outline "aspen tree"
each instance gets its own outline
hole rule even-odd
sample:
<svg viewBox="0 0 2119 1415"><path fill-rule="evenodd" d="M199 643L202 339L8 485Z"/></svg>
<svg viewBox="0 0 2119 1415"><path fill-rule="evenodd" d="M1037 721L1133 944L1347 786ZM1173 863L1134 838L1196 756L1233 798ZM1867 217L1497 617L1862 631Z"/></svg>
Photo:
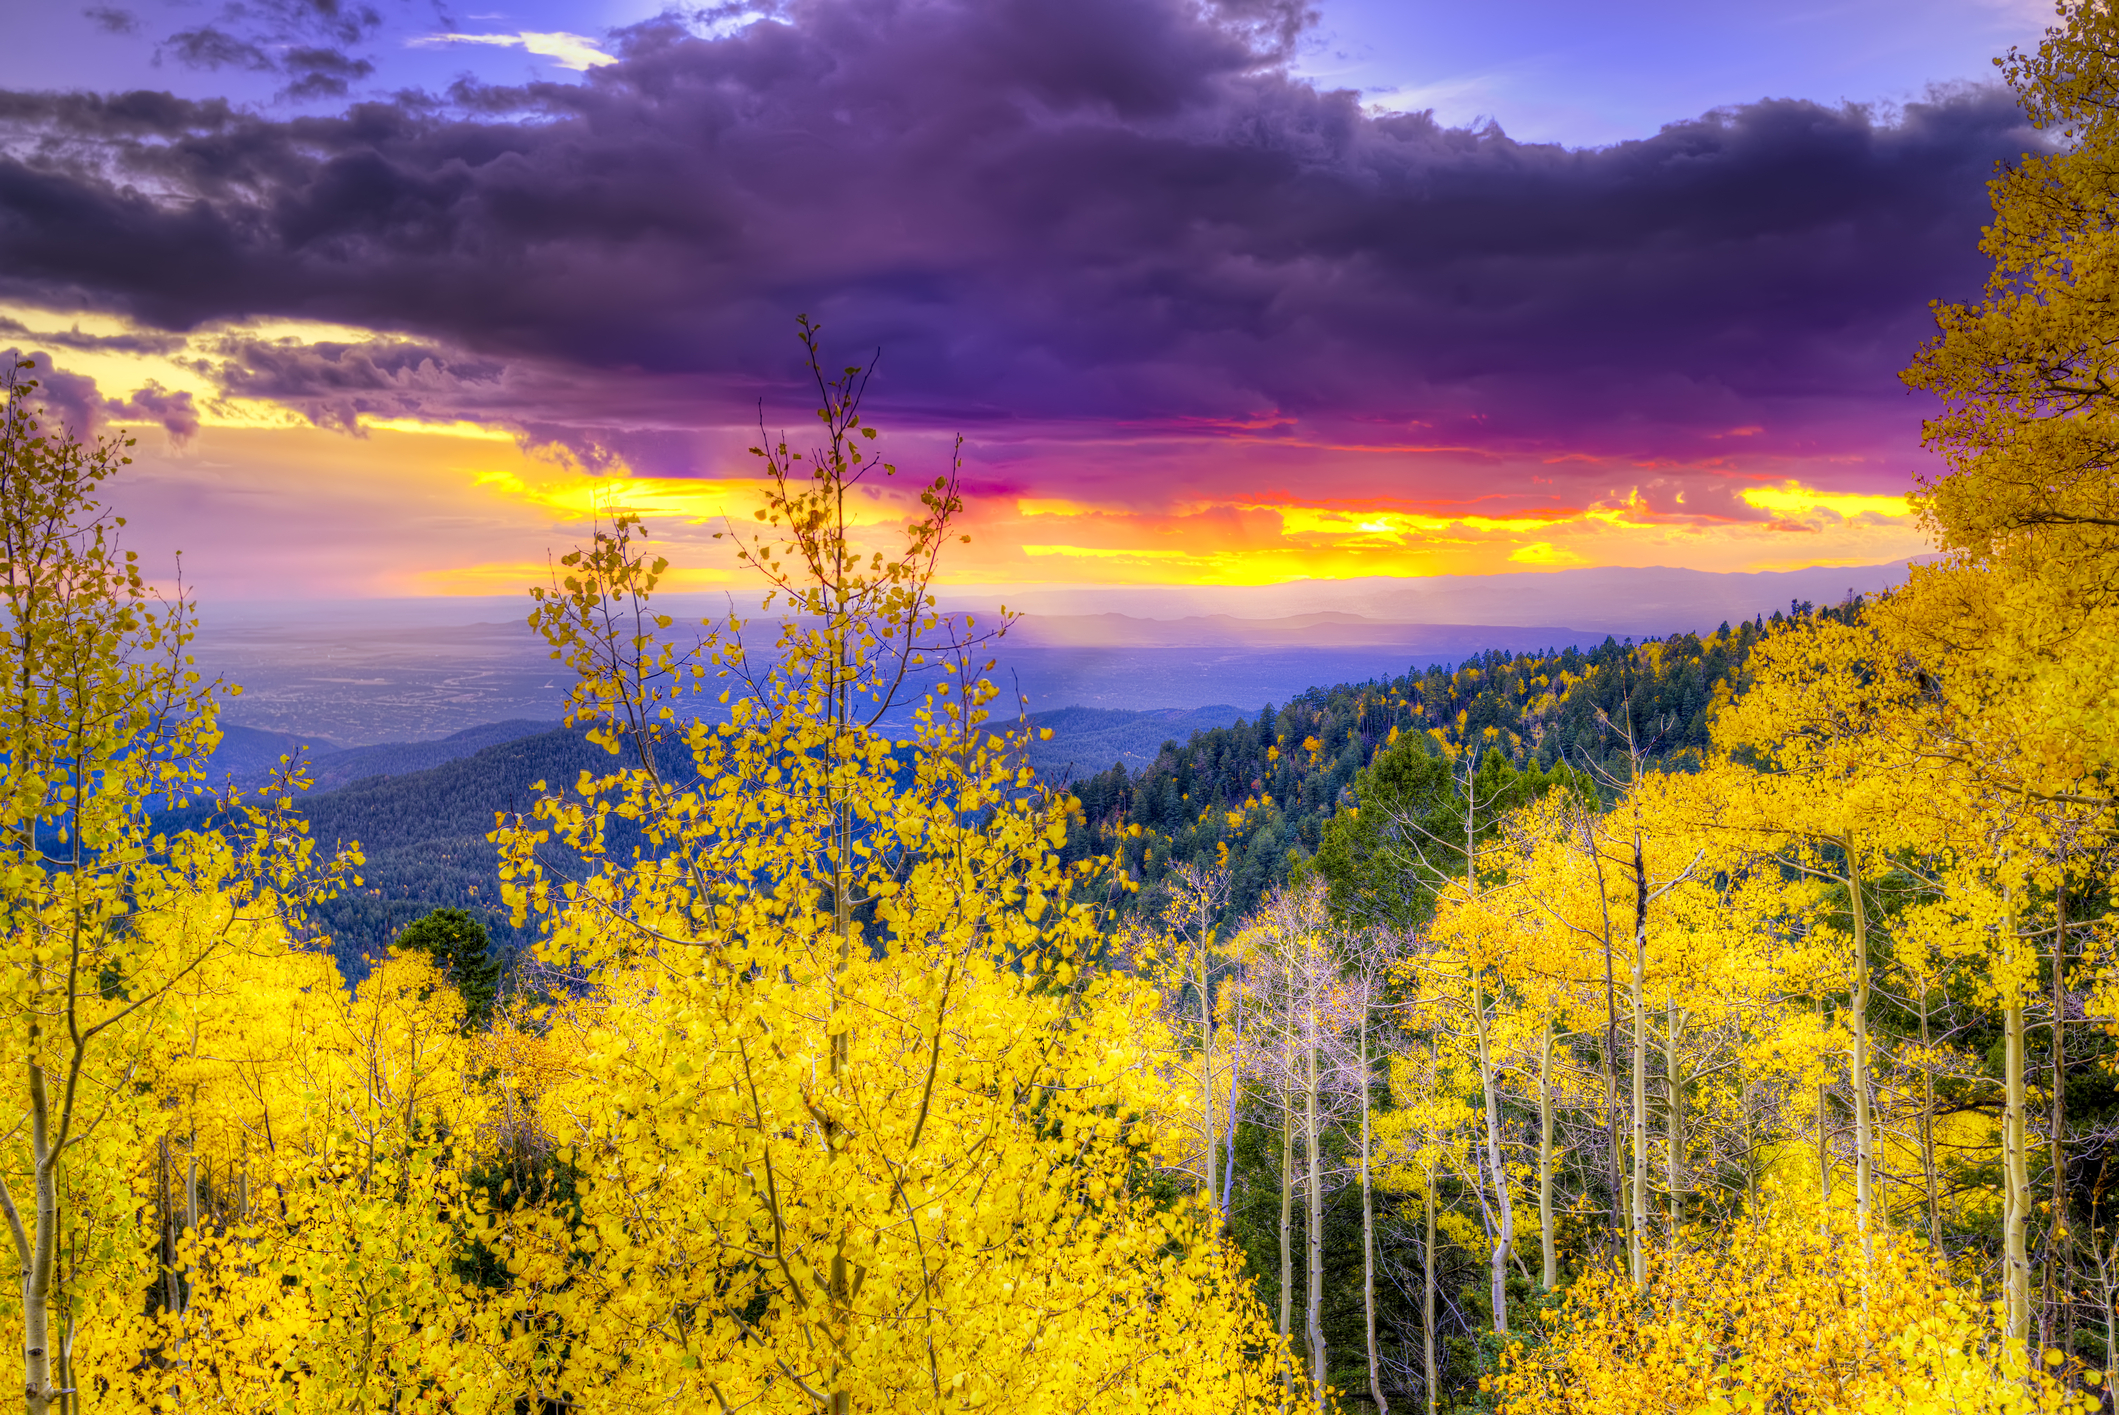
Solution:
<svg viewBox="0 0 2119 1415"><path fill-rule="evenodd" d="M1669 783L1646 769L1644 751L1629 724L1620 730L1628 755L1630 779L1623 795L1609 814L1581 822L1577 838L1590 859L1606 912L1602 925L1607 940L1617 933L1617 919L1629 919L1626 982L1627 1014L1630 1020L1630 1170L1621 1173L1621 1188L1627 1196L1627 1263L1637 1288L1646 1286L1649 1219L1650 1133L1648 1099L1650 912L1670 894L1693 881L1706 858L1704 846L1685 855L1677 831L1664 829L1666 818L1674 818ZM1605 959L1608 988L1610 958Z"/></svg>
<svg viewBox="0 0 2119 1415"><path fill-rule="evenodd" d="M740 622L681 631L652 601L667 564L643 550L639 522L622 513L539 591L531 621L577 674L570 713L614 759L497 831L510 907L546 918L540 956L582 980L547 1020L572 1061L536 1102L576 1185L574 1205L485 1212L487 1240L510 1260L481 1339L521 1387L554 1401L819 1411L1004 1402L1021 1411L1076 1409L1087 1400L1257 1410L1310 1383L1276 1343L1214 1229L1208 1197L1164 1207L1138 1176L1179 1156L1192 1106L1169 1092L1157 993L1146 981L1084 965L1102 944L1095 862L1062 865L1071 802L1038 789L1019 735L989 731L980 633L935 611L932 578L961 504L951 471L894 493L891 466L869 454L858 369L820 381L819 446L766 439L766 529L743 552L792 610L768 654L746 648ZM870 549L850 513L859 486L905 516ZM901 741L884 719L906 684L926 683ZM639 846L612 841L616 821L638 822ZM1232 1354L1204 1370L1188 1359L1202 1348Z"/></svg>
<svg viewBox="0 0 2119 1415"><path fill-rule="evenodd" d="M1305 1230L1306 1276L1305 1287L1305 1329L1312 1360L1312 1376L1320 1415L1324 1412L1327 1349L1323 1324L1324 1238L1323 1210L1324 1206L1320 1114L1322 1091L1320 1061L1324 1043L1320 999L1315 989L1310 994L1304 1022L1304 1144L1307 1167Z"/></svg>
<svg viewBox="0 0 2119 1415"><path fill-rule="evenodd" d="M1592 923L1572 925L1579 931L1592 926L1601 967L1604 1022L1601 1056L1606 1084L1605 1107L1612 1214L1611 1232L1615 1249L1631 1255L1638 1238L1630 1223L1624 1168L1625 1147L1621 1137L1621 1091L1618 1067L1619 1041L1611 895L1605 876L1605 858L1598 846L1598 828L1594 814L1582 805L1570 803L1562 834L1572 852L1587 863L1594 877L1595 912Z"/></svg>
<svg viewBox="0 0 2119 1415"><path fill-rule="evenodd" d="M1596 828L1582 791L1555 792L1514 812L1508 823L1507 906L1513 943L1506 969L1524 1029L1536 1032L1530 1051L1538 1119L1538 1194L1543 1285L1550 1291L1558 1285L1559 1263L1555 1208L1556 1168L1555 1132L1561 1104L1557 1071L1568 1064L1569 1039L1584 1032L1602 1035L1605 1126L1615 1160L1625 1152L1615 1130L1619 1093L1615 1065L1617 1018L1610 941L1611 904L1592 841ZM1615 1169L1611 1176L1615 1201L1623 1210L1624 1186ZM1621 1251L1627 1226L1621 1218L1611 1229Z"/></svg>
<svg viewBox="0 0 2119 1415"><path fill-rule="evenodd" d="M1345 1076L1345 1089L1359 1108L1356 1153L1362 1224L1361 1270L1364 1349L1371 1400L1384 1415L1388 1412L1377 1332L1376 1274L1377 1238L1374 1206L1374 1162L1373 1111L1377 1047L1374 1032L1383 990L1402 953L1398 940L1387 932L1373 931L1344 939L1347 972L1338 991L1341 1015L1336 1019L1337 1046Z"/></svg>
<svg viewBox="0 0 2119 1415"><path fill-rule="evenodd" d="M1277 890L1262 906L1250 933L1260 966L1252 972L1252 985L1265 992L1278 1022L1270 1082L1279 1100L1282 1163L1280 1173L1280 1332L1291 1343L1295 1266L1294 1213L1297 1194L1303 1203L1303 1345L1309 1350L1313 1382L1321 1393L1327 1351L1323 1326L1323 1222L1324 1176L1322 1151L1332 1067L1327 1051L1344 1009L1323 885L1316 882Z"/></svg>
<svg viewBox="0 0 2119 1415"><path fill-rule="evenodd" d="M1920 1074L1921 1095L1918 1134L1922 1174L1925 1226L1931 1248L1939 1254L1942 1250L1942 1210L1936 1126L1936 1075L1938 1062L1931 1023L1936 1001L1939 957L1943 950L1927 935L1921 911L1910 911L1904 926L1896 932L1897 965L1909 981L1918 1028L1915 1061Z"/></svg>
<svg viewBox="0 0 2119 1415"><path fill-rule="evenodd" d="M2071 1227L2069 1222L2068 1171L2065 1136L2066 1116L2066 1075L2065 1042L2068 1004L2067 978L2068 944L2067 879L2063 872L2054 887L2054 940L2049 1002L2051 1008L2049 1050L2051 1097L2048 1134L2051 1189L2044 1309L2049 1321L2056 1295L2064 1297L2072 1314ZM2040 1339L2050 1345L2053 1335L2048 1327ZM2055 1292L2063 1283L2068 1290Z"/></svg>
<svg viewBox="0 0 2119 1415"><path fill-rule="evenodd" d="M1444 1355L1437 1323L1437 1252L1446 1219L1438 1195L1441 1178L1448 1169L1477 1170L1465 1153L1478 1127L1473 1112L1447 1080L1441 1060L1440 1033L1447 1024L1445 1000L1438 995L1417 995L1406 1002L1407 1025L1425 1033L1425 1044L1397 1053L1389 1063L1393 1108L1377 1117L1377 1147L1392 1158L1383 1166L1383 1182L1393 1188L1414 1190L1421 1196L1422 1226L1420 1315L1426 1409L1432 1415L1439 1411Z"/></svg>
<svg viewBox="0 0 2119 1415"><path fill-rule="evenodd" d="M1217 1180L1216 1154L1223 1137L1216 1121L1215 1037L1216 1033L1216 977L1225 955L1218 942L1219 920L1229 901L1229 874L1225 867L1206 867L1180 860L1162 886L1166 895L1161 915L1166 938L1166 969L1174 962L1176 991L1192 993L1198 1028L1202 1192L1215 1199L1218 1212L1227 1213Z"/></svg>
<svg viewBox="0 0 2119 1415"><path fill-rule="evenodd" d="M1526 1053L1537 1117L1536 1174L1541 1283L1548 1292L1558 1285L1558 1254L1554 1204L1556 1096L1555 1067L1564 1044L1562 1024L1590 983L1575 947L1585 934L1575 932L1579 880L1568 879L1568 866L1577 863L1550 838L1569 830L1575 803L1551 798L1515 812L1505 828L1507 884L1491 900L1510 945L1502 969L1515 1002L1514 1031L1536 1038L1515 1048Z"/></svg>
<svg viewBox="0 0 2119 1415"><path fill-rule="evenodd" d="M1554 1099L1552 1071L1555 1043L1553 1021L1547 1018L1541 1031L1538 1058L1538 1103L1539 1117L1538 1196L1540 1221L1541 1279L1543 1288L1549 1292L1558 1286L1558 1263L1554 1215L1554 1154L1553 1145Z"/></svg>
<svg viewBox="0 0 2119 1415"><path fill-rule="evenodd" d="M1766 771L1742 767L1717 775L1725 827L1748 837L1752 847L1793 869L1845 891L1849 946L1846 968L1846 1022L1850 1040L1848 1091L1853 1110L1857 1222L1866 1242L1875 1208L1877 1125L1872 1113L1874 1044L1869 1023L1874 945L1869 890L1878 848L1909 843L1932 821L1919 807L1918 796L1933 776L1914 726L1923 717L1921 684L1912 670L1873 627L1815 618L1798 621L1754 650L1752 689L1717 716L1714 731L1718 751L1741 753Z"/></svg>
<svg viewBox="0 0 2119 1415"><path fill-rule="evenodd" d="M1919 1415L2086 1415L2100 1407L2095 1395L2073 1392L2020 1346L2000 1339L1981 1304L1913 1234L1875 1234L1866 1256L1844 1213L1820 1231L1789 1206L1774 1206L1731 1225L1713 1252L1659 1254L1651 1293L1645 1301L1618 1270L1597 1270L1571 1288L1546 1344L1512 1348L1491 1388L1501 1415L1563 1410L1588 1415L1631 1415L1648 1407L1728 1415L1751 1410L1825 1412L1888 1411Z"/></svg>
<svg viewBox="0 0 2119 1415"><path fill-rule="evenodd" d="M101 484L128 461L116 441L92 445L40 425L27 361L0 378L0 735L0 1016L21 1089L0 1122L0 1206L19 1269L26 1410L42 1415L67 1398L50 1319L69 1228L71 1175L104 1123L128 1104L149 1022L174 987L245 936L272 947L283 910L312 888L309 841L280 808L247 811L225 834L156 835L149 812L193 793L218 737L216 687L202 683L185 652L197 623L189 600L158 598L117 538L123 523L100 502Z"/></svg>
<svg viewBox="0 0 2119 1415"><path fill-rule="evenodd" d="M2030 1327L2030 1281L2027 1236L2031 1195L2028 1170L2028 1116L2026 1034L2024 1011L2023 944L2018 916L2004 883L2000 929L1999 990L2004 1044L2004 1104L2002 1135L2005 1198L2002 1263L2007 1335L2017 1340L2027 1339Z"/></svg>
<svg viewBox="0 0 2119 1415"><path fill-rule="evenodd" d="M1463 957L1463 975L1469 990L1468 1015L1472 1028L1485 1115L1485 1162L1496 1213L1490 1258L1490 1295L1495 1333L1506 1335L1509 1331L1505 1268L1515 1247L1515 1212L1502 1144L1498 1067L1494 1051L1493 1023L1499 1000L1489 1004L1489 973L1494 961L1484 948L1474 948ZM1464 782L1453 805L1460 812L1464 907L1479 909L1485 894L1480 872L1482 827L1490 831L1515 794L1504 787L1482 787L1471 753L1464 754Z"/></svg>
<svg viewBox="0 0 2119 1415"><path fill-rule="evenodd" d="M1388 1402L1384 1392L1377 1342L1375 1280L1376 1244L1372 1173L1372 1102L1373 1078L1370 1031L1375 1005L1373 994L1379 972L1365 956L1358 1000L1357 1072L1361 1110L1359 1144L1359 1157L1362 1215L1362 1276L1364 1336L1371 1398L1381 1415L1388 1415Z"/></svg>
<svg viewBox="0 0 2119 1415"><path fill-rule="evenodd" d="M1880 615L1895 642L1940 668L1929 752L1993 792L2110 808L2119 761L2119 719L2102 706L2108 685L2119 676L2119 457L2119 401L2113 375L2119 335L2110 288L2119 221L2119 13L2101 0L2063 0L2035 51L2010 51L2001 72L2043 140L1988 184L1994 212L1980 245L1993 264L1979 302L1936 306L1937 332L1902 377L1942 400L1942 411L1924 424L1924 442L1943 459L1944 471L1921 479L1913 504L1947 560L1917 569Z"/></svg>

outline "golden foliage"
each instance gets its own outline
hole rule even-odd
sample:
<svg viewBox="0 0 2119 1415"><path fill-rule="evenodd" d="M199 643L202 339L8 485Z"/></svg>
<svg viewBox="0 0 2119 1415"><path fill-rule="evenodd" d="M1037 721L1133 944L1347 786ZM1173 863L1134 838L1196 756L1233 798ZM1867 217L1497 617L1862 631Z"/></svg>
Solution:
<svg viewBox="0 0 2119 1415"><path fill-rule="evenodd" d="M2002 1339L1989 1306L1961 1288L1920 1243L1903 1234L1875 1235L1869 1259L1848 1214L1778 1201L1721 1233L1688 1231L1679 1246L1653 1251L1645 1293L1616 1266L1593 1269L1573 1285L1564 1304L1546 1313L1543 1344L1511 1348L1501 1373L1489 1381L1502 1415L1725 1415L1742 1410L1804 1415L2045 1415L2102 1408L2097 1394L2075 1395L2029 1360L2023 1343Z"/></svg>

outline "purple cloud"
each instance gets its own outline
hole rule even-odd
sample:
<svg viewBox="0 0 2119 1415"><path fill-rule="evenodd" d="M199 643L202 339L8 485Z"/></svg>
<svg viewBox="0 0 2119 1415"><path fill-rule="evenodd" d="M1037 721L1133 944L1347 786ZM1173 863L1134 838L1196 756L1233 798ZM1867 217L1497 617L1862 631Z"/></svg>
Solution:
<svg viewBox="0 0 2119 1415"><path fill-rule="evenodd" d="M174 445L183 446L196 434L201 423L190 391L170 391L152 379L123 400L103 397L94 378L62 369L48 352L28 353L35 366L27 375L37 383L32 399L42 409L44 421L73 436L94 441L110 420L151 421L163 427ZM0 349L0 358L11 368L25 355L19 348Z"/></svg>

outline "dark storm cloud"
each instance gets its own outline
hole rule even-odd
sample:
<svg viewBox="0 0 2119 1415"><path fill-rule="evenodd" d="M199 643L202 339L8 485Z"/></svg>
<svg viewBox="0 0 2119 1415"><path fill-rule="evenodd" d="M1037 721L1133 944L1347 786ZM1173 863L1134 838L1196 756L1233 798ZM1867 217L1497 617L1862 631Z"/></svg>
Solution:
<svg viewBox="0 0 2119 1415"><path fill-rule="evenodd" d="M186 67L210 70L229 68L271 72L277 67L271 57L259 46L211 24L171 35L160 52Z"/></svg>
<svg viewBox="0 0 2119 1415"><path fill-rule="evenodd" d="M493 396L506 371L501 361L456 359L444 350L409 342L381 341L362 346L331 342L311 344L232 337L214 341L212 358L197 361L198 370L214 380L228 395L277 402L296 409L316 424L357 433L361 417L392 418L479 412L501 401Z"/></svg>
<svg viewBox="0 0 2119 1415"><path fill-rule="evenodd" d="M296 76L287 93L295 98L340 97L346 95L352 83L370 76L376 68L371 61L351 57L332 49L312 47L291 49L283 63L286 71Z"/></svg>
<svg viewBox="0 0 2119 1415"><path fill-rule="evenodd" d="M124 399L102 397L93 378L64 370L50 354L38 351L25 356L35 365L27 373L37 384L32 400L51 422L75 435L94 440L109 421L147 421L161 425L175 444L182 445L198 432L199 418L191 392L167 390L153 379ZM3 348L0 357L7 367L15 367L25 354L20 348Z"/></svg>
<svg viewBox="0 0 2119 1415"><path fill-rule="evenodd" d="M102 30L111 34L132 34L138 32L139 24L137 16L130 11L115 6L88 6L82 12Z"/></svg>
<svg viewBox="0 0 2119 1415"><path fill-rule="evenodd" d="M211 22L167 36L156 49L157 63L166 58L191 69L215 70L227 68L286 75L290 80L278 96L298 100L345 97L354 83L375 73L374 62L350 50L374 40L385 19L376 7L333 0L229 0ZM105 14L121 16L132 31L138 24L128 11L88 12L107 28L114 28Z"/></svg>
<svg viewBox="0 0 2119 1415"><path fill-rule="evenodd" d="M1497 131L1443 130L1425 115L1375 116L1278 68L1303 11L1260 1L1204 14L1182 0L792 0L784 17L705 39L669 18L616 35L621 61L572 82L359 104L339 117L275 119L157 96L0 96L11 155L0 161L0 294L120 312L163 330L262 316L303 316L388 331L387 349L275 364L249 351L225 360L230 390L260 379L328 422L362 402L461 416L508 380L463 370L524 367L586 408L629 379L673 400L643 427L721 415L783 385L793 314L820 316L833 349L885 348L886 392L902 414L1003 429L1011 421L1206 425L1270 414L1388 437L1469 438L1696 457L1732 428L1767 420L1747 449L1795 445L1903 400L1892 377L1928 328L1927 300L1976 292L1986 177L2035 141L2004 94L1966 89L1882 118L1868 110L1769 100L1673 125L1655 137L1592 152L1519 144Z"/></svg>
<svg viewBox="0 0 2119 1415"><path fill-rule="evenodd" d="M111 335L84 334L77 329L66 331L34 331L19 321L0 315L0 336L27 337L51 346L88 351L154 355L168 355L186 347L187 341L180 335L148 333L131 333Z"/></svg>

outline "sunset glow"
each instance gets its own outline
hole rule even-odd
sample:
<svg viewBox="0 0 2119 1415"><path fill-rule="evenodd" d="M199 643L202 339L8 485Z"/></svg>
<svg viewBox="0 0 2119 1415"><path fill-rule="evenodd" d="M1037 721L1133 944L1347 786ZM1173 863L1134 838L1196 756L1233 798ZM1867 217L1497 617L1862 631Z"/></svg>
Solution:
<svg viewBox="0 0 2119 1415"><path fill-rule="evenodd" d="M27 99L10 120L18 142L97 156L69 168L21 166L54 226L17 226L0 246L0 341L37 358L52 412L75 430L121 429L138 441L117 498L145 550L185 550L185 576L210 594L485 594L523 579L615 511L644 516L688 588L730 583L729 527L751 524L760 433L800 444L813 403L791 334L797 312L819 317L826 359L876 360L868 411L901 475L865 485L854 518L880 546L961 435L967 533L943 573L966 585L1222 585L1663 565L1725 572L1894 562L1929 548L1906 503L1926 413L1895 378L1932 326L1927 303L1977 290L1984 173L2027 141L2019 113L1987 90L1955 90L1887 112L1777 100L1723 109L1611 147L1533 145L1360 101L1297 72L1202 10L1141 0L1124 35L1087 32L1063 79L989 48L971 9L923 0L931 25L892 25L860 0L810 0L783 21L584 37L559 23L403 37L402 64L534 58L561 86L380 128L321 112L296 119L175 99L149 116ZM1147 108L1116 99L1124 51L1162 64ZM912 81L930 72L979 73L982 97ZM224 175L173 160L178 152L225 154ZM795 71L838 74L829 93L791 84ZM948 160L921 156L930 134L947 134Z"/></svg>

